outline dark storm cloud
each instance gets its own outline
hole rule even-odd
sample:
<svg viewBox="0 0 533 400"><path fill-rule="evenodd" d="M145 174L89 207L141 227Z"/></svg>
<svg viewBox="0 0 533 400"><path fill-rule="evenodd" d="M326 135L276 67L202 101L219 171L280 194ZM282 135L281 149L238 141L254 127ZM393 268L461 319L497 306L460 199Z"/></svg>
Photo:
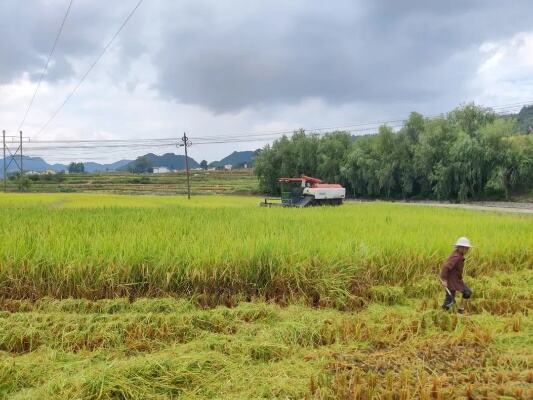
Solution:
<svg viewBox="0 0 533 400"><path fill-rule="evenodd" d="M533 2L526 0L509 1L413 1L290 0L222 1L182 0L178 2L155 0L145 2L116 43L121 58L111 76L119 78L139 55L147 52L157 75L153 85L165 97L185 103L201 105L217 112L233 112L252 106L296 103L307 97L318 97L331 104L344 103L398 101L421 102L455 93L462 94L479 66L479 46L486 41L502 39L533 27ZM0 15L5 16L0 24L0 83L10 82L26 72L35 79L39 75L68 2L64 0L23 2L14 0L5 0L0 3ZM84 59L92 60L135 3L76 0L46 80L73 79L72 60ZM137 79L146 79L140 71Z"/></svg>
<svg viewBox="0 0 533 400"><path fill-rule="evenodd" d="M478 67L478 46L485 41L502 38L533 27L533 1L500 2L496 1L369 1L255 2L252 10L243 2L234 2L225 10L214 12L211 3L202 2L190 14L196 23L188 23L179 18L167 23L161 55L159 90L181 101L202 104L218 112L232 111L255 105L298 101L306 97L319 97L330 103L396 101L423 101L449 91L461 92Z"/></svg>
<svg viewBox="0 0 533 400"><path fill-rule="evenodd" d="M0 15L2 16L0 24L0 83L6 83L18 78L24 73L28 73L32 80L38 79L47 58L68 5L69 0L37 0L33 1L3 0L0 4ZM73 77L72 61L86 58L92 61L117 27L119 19L126 15L128 4L122 1L119 7L106 8L104 1L93 1L75 0L72 7L61 37L49 66L45 81L55 81Z"/></svg>

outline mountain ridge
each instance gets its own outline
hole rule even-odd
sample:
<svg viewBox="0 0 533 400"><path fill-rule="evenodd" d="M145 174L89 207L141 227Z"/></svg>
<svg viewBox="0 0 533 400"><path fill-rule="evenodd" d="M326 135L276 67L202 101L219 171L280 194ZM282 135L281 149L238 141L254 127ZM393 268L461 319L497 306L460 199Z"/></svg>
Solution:
<svg viewBox="0 0 533 400"><path fill-rule="evenodd" d="M185 156L172 153L166 153L162 155L157 155L152 153L148 153L137 158L137 160L144 157L148 159L152 167L166 167L172 170L185 170ZM54 164L50 164L44 159L40 157L23 156L22 158L24 171L30 171L43 172L47 170L52 170L56 172L68 171L68 165L59 163ZM222 167L229 164L234 167L240 165L246 164L251 165L256 154L256 151L235 151L218 161L214 161L209 164L212 167ZM91 161L83 162L85 171L90 173L112 171L126 171L131 167L136 160L131 160L123 159L110 163L101 164ZM200 168L200 163L189 156L189 168ZM8 169L8 172L14 172L18 171L18 166L13 161ZM3 174L3 159L0 157L0 178Z"/></svg>
<svg viewBox="0 0 533 400"><path fill-rule="evenodd" d="M249 166L252 164L257 153L257 149L256 151L234 151L229 155L225 157L219 161L214 161L209 164L210 167L222 167L225 165L232 165L233 167L246 164Z"/></svg>
<svg viewBox="0 0 533 400"><path fill-rule="evenodd" d="M52 170L56 172L68 171L68 165L59 163L50 164L40 157L23 156L22 159L24 172L30 171L43 172L48 170ZM112 171L116 170L121 166L132 161L130 160L121 160L107 164L102 164L89 161L83 163L86 172L99 172ZM16 172L19 170L18 165L12 161L8 168L8 172ZM3 159L0 157L0 175L3 175ZM17 162L19 162L20 157L17 157ZM10 158L6 158L7 162L9 162Z"/></svg>

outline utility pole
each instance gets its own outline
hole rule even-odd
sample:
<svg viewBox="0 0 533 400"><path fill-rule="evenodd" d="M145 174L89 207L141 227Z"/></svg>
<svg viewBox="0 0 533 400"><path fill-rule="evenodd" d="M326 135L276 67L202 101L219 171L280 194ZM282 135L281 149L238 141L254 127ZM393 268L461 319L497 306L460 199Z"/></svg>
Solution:
<svg viewBox="0 0 533 400"><path fill-rule="evenodd" d="M6 181L6 155L5 130L3 130L3 178L4 194L7 190Z"/></svg>
<svg viewBox="0 0 533 400"><path fill-rule="evenodd" d="M187 176L187 187L188 199L190 200L191 196L190 191L190 179L189 172L188 155L187 148L191 146L193 144L192 143L186 135L185 131L181 140L182 143L178 143L176 147L184 147L185 153L186 174Z"/></svg>
<svg viewBox="0 0 533 400"><path fill-rule="evenodd" d="M20 139L20 179L22 179L23 173L23 144L22 129L19 133Z"/></svg>
<svg viewBox="0 0 533 400"><path fill-rule="evenodd" d="M21 180L23 176L23 143L24 139L30 139L22 137L22 131L19 132L19 136L7 136L4 129L2 133L3 145L3 172L4 188L4 192L7 192L7 176L8 170L12 162L16 164L19 170ZM16 150L12 152L6 141L6 138L10 138L12 142L15 142L15 139L19 139L20 141L18 146ZM7 163L6 154L8 152L9 161ZM17 161L17 155L21 156Z"/></svg>

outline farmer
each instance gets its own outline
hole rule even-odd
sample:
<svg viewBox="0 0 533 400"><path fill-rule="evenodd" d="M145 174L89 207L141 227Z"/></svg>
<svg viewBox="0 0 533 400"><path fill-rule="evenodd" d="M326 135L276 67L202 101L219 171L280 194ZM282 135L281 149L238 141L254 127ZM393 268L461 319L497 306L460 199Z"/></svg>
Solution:
<svg viewBox="0 0 533 400"><path fill-rule="evenodd" d="M455 249L443 266L440 275L441 282L446 292L445 299L442 308L447 311L455 302L455 292L459 290L462 294L462 298L457 310L458 313L463 314L464 312L464 301L470 298L472 294L471 290L466 286L463 280L463 276L464 258L468 251L472 247L468 238L464 237L460 237L455 244Z"/></svg>

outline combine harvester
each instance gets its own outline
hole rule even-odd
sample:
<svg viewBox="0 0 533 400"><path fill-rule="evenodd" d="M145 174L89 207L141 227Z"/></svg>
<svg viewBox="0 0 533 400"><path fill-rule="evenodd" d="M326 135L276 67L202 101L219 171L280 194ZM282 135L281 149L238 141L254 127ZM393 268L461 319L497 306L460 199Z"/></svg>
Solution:
<svg viewBox="0 0 533 400"><path fill-rule="evenodd" d="M266 206L303 207L325 205L341 205L345 197L345 188L338 184L328 184L319 179L303 175L299 178L279 178L278 181L281 186L281 198L266 198L259 205Z"/></svg>

